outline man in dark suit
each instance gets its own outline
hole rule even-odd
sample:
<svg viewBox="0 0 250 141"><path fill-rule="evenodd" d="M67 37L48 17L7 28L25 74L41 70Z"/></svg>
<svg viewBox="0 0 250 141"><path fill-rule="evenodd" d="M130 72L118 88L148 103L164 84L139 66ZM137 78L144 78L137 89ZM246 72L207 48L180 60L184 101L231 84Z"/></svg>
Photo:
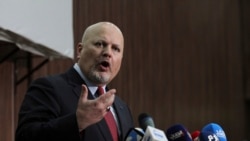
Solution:
<svg viewBox="0 0 250 141"><path fill-rule="evenodd" d="M124 40L123 35L119 28L110 22L99 22L88 27L83 34L82 40L77 46L77 63L65 73L57 75L40 78L31 83L20 109L18 125L16 132L16 141L113 141L123 141L129 129L133 127L133 123L132 116L128 107L118 96L115 96L117 90L113 89L109 89L106 87L109 83L116 76L120 69L123 55L124 45ZM96 96L97 90L105 90L97 95ZM113 125L109 125L112 120Z"/></svg>

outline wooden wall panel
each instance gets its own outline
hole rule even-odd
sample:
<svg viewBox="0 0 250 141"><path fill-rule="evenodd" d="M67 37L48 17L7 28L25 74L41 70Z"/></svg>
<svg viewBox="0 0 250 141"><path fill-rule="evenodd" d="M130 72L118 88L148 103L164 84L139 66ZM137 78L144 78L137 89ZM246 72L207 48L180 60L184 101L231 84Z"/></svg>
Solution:
<svg viewBox="0 0 250 141"><path fill-rule="evenodd" d="M244 73L244 83L245 81L244 89L246 92L246 96L249 101L250 99L250 39L250 29L249 25L250 23L250 19L249 15L250 11L249 6L250 8L250 1L246 0L241 0L241 12L242 28L241 26L242 33L242 37L243 55Z"/></svg>
<svg viewBox="0 0 250 141"><path fill-rule="evenodd" d="M249 28L250 23L250 19L249 15L250 11L249 6L250 8L250 1L246 0L242 0L240 1L241 17L241 31L242 47L243 57L242 61L243 67L243 90L246 96L246 110L245 110L247 117L246 115L246 119L249 119L250 119L250 39L250 26ZM250 132L250 121L248 120L246 122L246 126L248 133ZM247 134L248 135L248 139L250 138L250 134Z"/></svg>
<svg viewBox="0 0 250 141"><path fill-rule="evenodd" d="M0 123L1 127L0 132L0 140L3 141L10 141L14 140L14 109L14 97L13 93L14 93L13 89L11 89L13 85L13 76L12 78L13 70L13 66L12 64L8 62L5 62L0 65L0 89Z"/></svg>

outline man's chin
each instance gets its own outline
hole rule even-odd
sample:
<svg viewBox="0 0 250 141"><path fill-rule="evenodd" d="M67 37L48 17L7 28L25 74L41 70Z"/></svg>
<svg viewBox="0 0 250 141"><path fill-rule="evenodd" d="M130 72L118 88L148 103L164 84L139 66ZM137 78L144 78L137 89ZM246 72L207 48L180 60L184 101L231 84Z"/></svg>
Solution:
<svg viewBox="0 0 250 141"><path fill-rule="evenodd" d="M92 81L94 78L94 81L99 83L106 84L110 81L110 75L105 72L96 72L96 74L95 72L93 76L92 74Z"/></svg>

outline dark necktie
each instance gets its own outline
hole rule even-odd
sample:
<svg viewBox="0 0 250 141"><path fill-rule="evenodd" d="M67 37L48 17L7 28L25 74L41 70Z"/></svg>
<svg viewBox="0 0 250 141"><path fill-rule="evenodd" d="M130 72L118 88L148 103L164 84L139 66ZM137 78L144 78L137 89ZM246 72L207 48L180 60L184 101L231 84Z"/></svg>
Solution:
<svg viewBox="0 0 250 141"><path fill-rule="evenodd" d="M108 111L104 118L105 118L106 122L108 126L113 139L113 141L118 141L118 131L115 120L111 111ZM102 87L98 87L98 94L100 95L104 94L104 91Z"/></svg>

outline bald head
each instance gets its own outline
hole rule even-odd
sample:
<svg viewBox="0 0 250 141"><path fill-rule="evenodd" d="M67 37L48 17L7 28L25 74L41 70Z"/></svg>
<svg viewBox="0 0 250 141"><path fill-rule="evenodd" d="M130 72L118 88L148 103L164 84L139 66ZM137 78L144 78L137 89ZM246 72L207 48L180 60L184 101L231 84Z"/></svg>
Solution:
<svg viewBox="0 0 250 141"><path fill-rule="evenodd" d="M100 34L98 33L101 32L105 29L112 28L117 31L117 34L118 32L123 39L123 35L120 29L114 24L110 22L99 22L97 23L96 23L87 27L82 37L82 41L83 43L85 42L94 35L96 34Z"/></svg>

